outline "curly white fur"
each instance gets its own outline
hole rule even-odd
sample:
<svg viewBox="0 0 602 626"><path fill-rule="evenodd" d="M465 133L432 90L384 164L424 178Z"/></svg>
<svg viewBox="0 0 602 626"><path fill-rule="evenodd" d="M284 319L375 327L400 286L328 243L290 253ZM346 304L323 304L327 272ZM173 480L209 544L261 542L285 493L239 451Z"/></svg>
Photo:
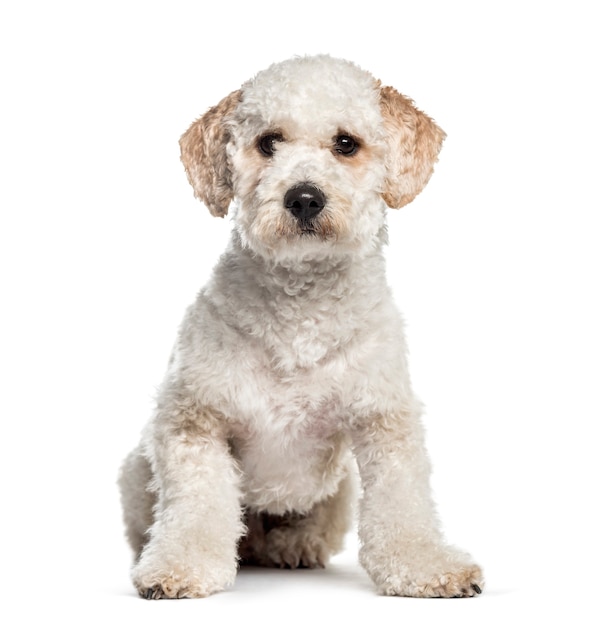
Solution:
<svg viewBox="0 0 602 626"><path fill-rule="evenodd" d="M181 139L182 159L195 193L215 215L224 215L234 205L233 236L210 281L187 312L158 398L157 409L138 448L125 461L120 480L128 536L136 555L132 577L143 597L202 597L233 583L239 561L294 567L323 565L340 548L349 523L357 463L363 490L359 514L360 560L383 594L421 596L471 596L483 587L482 573L468 556L443 543L429 489L429 469L420 419L421 406L410 388L402 323L385 279L386 210L408 203L427 183L445 134L408 99L349 62L318 56L292 59L263 71L196 121ZM284 197L303 184L320 206L309 216L298 216ZM340 147L341 137L353 146L348 155Z"/></svg>

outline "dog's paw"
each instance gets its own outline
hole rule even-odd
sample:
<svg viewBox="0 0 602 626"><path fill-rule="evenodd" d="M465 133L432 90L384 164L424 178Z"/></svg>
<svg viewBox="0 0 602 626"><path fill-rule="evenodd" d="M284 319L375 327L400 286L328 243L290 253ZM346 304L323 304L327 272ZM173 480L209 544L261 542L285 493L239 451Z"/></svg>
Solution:
<svg viewBox="0 0 602 626"><path fill-rule="evenodd" d="M379 586L379 592L384 595L394 595L427 598L452 598L471 597L482 593L484 585L482 571L475 565L464 569L446 571L442 568L441 573L413 572L402 576L390 575Z"/></svg>
<svg viewBox="0 0 602 626"><path fill-rule="evenodd" d="M234 582L236 571L235 567L214 566L196 567L167 563L160 565L153 564L150 559L144 559L144 554L139 563L135 565L132 571L132 580L141 597L148 599L202 598L222 590Z"/></svg>
<svg viewBox="0 0 602 626"><path fill-rule="evenodd" d="M325 540L318 535L313 534L305 529L289 528L275 528L266 535L265 556L269 565L284 568L296 568L303 567L310 568L325 567L330 555L330 550Z"/></svg>
<svg viewBox="0 0 602 626"><path fill-rule="evenodd" d="M433 545L414 545L401 549L398 545L386 558L383 553L380 558L365 552L362 556L362 563L376 584L379 592L384 595L429 598L448 598L471 597L481 594L484 587L483 573L478 565L474 564L469 556L450 547Z"/></svg>
<svg viewBox="0 0 602 626"><path fill-rule="evenodd" d="M181 572L173 571L159 571L151 575L143 576L133 575L134 583L141 597L148 599L158 599L167 598L171 599L186 598L202 598L224 589L226 584L212 577L199 576L198 572Z"/></svg>

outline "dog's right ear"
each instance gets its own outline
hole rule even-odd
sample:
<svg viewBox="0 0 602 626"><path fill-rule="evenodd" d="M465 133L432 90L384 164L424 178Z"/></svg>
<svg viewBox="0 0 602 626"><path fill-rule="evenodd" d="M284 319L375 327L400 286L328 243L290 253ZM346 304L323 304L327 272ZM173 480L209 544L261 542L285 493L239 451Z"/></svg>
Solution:
<svg viewBox="0 0 602 626"><path fill-rule="evenodd" d="M200 118L193 123L180 139L181 159L184 166L195 196L203 202L214 216L222 217L226 215L233 196L231 177L226 151L226 146L229 140L229 133L226 121L240 101L241 93L239 89L222 99L218 105L210 109Z"/></svg>

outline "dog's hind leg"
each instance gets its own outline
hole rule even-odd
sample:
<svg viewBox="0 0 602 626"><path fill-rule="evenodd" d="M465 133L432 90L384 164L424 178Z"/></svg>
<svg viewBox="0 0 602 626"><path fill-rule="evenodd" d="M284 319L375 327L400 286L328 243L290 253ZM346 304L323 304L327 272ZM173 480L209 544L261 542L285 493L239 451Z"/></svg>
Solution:
<svg viewBox="0 0 602 626"><path fill-rule="evenodd" d="M153 515L152 511L155 501L155 495L148 489L151 478L151 468L149 463L142 455L140 449L136 448L128 455L122 466L118 482L121 493L121 500L126 531L126 535L137 559L148 539L147 532L153 521Z"/></svg>
<svg viewBox="0 0 602 626"><path fill-rule="evenodd" d="M315 505L307 514L300 514L293 511L283 515L273 515L266 513L248 513L246 519L248 531L247 535L239 544L239 553L242 563L272 567L291 568L305 567L309 568L324 567L331 556L342 549L345 536L350 527L352 506L355 495L355 483L353 475L349 475L342 480L336 493Z"/></svg>

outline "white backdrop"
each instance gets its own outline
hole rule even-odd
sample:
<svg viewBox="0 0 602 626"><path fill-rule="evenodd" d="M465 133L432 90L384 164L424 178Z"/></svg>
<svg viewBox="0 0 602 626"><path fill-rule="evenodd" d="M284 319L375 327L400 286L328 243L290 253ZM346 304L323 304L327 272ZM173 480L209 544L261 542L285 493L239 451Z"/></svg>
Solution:
<svg viewBox="0 0 602 626"><path fill-rule="evenodd" d="M600 24L592 2L469 1L271 2L64 2L5 2L0 10L1 85L0 150L1 369L2 561L3 613L16 625L51 615L66 624L195 622L218 616L260 623L287 621L353 623L413 618L420 623L541 623L549 616L580 624L595 609L600 553L599 437L601 360L600 243ZM214 219L193 197L180 164L177 140L192 120L263 67L292 55L320 52L350 58L411 97L449 133L434 177L415 203L390 215L390 280L406 319L414 383L427 408L426 422L439 510L449 539L471 551L486 569L487 589L477 601L435 602L378 598L356 563L354 542L325 572L243 572L233 591L204 601L149 603L137 599L128 579L129 553L123 538L115 479L119 463L135 442L149 414L182 313L204 281L228 238L229 221Z"/></svg>

